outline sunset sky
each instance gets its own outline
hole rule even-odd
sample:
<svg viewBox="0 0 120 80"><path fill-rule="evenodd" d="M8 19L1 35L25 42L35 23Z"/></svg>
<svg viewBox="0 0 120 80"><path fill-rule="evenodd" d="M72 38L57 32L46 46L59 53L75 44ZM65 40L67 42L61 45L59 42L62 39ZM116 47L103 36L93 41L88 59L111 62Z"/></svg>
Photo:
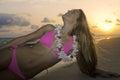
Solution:
<svg viewBox="0 0 120 80"><path fill-rule="evenodd" d="M90 26L91 31L96 34L119 34L120 30L120 0L0 0L0 37L14 37L28 34L29 33L36 30L42 26L42 25L50 23L51 24L63 24L62 20L61 15L62 14L66 13L68 10L75 9L81 9L85 12L88 22Z"/></svg>

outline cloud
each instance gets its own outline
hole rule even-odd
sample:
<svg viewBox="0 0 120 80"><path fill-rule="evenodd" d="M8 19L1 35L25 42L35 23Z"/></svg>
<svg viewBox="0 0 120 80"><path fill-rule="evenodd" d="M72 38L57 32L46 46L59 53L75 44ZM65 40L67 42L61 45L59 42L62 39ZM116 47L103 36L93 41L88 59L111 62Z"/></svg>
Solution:
<svg viewBox="0 0 120 80"><path fill-rule="evenodd" d="M0 32L10 32L10 30L0 30Z"/></svg>
<svg viewBox="0 0 120 80"><path fill-rule="evenodd" d="M105 22L108 23L112 23L112 20L110 20L106 19Z"/></svg>
<svg viewBox="0 0 120 80"><path fill-rule="evenodd" d="M39 29L39 26L37 25L31 25L31 29L35 30Z"/></svg>
<svg viewBox="0 0 120 80"><path fill-rule="evenodd" d="M120 25L120 23L115 24L118 25Z"/></svg>
<svg viewBox="0 0 120 80"><path fill-rule="evenodd" d="M92 28L98 28L98 26L94 25L96 26L92 26Z"/></svg>
<svg viewBox="0 0 120 80"><path fill-rule="evenodd" d="M120 23L120 19L117 18L116 21Z"/></svg>
<svg viewBox="0 0 120 80"><path fill-rule="evenodd" d="M60 13L59 12L58 17L60 17L64 14Z"/></svg>
<svg viewBox="0 0 120 80"><path fill-rule="evenodd" d="M116 22L118 23L115 24L119 26L120 24L120 19L116 18Z"/></svg>
<svg viewBox="0 0 120 80"><path fill-rule="evenodd" d="M0 0L1 3L10 2L18 2L29 1L27 0Z"/></svg>
<svg viewBox="0 0 120 80"><path fill-rule="evenodd" d="M46 18L42 18L44 19L40 22L45 23L54 23L56 21L52 20L48 19L50 18L44 17Z"/></svg>
<svg viewBox="0 0 120 80"><path fill-rule="evenodd" d="M1 27L6 26L29 26L30 24L30 22L25 18L24 17L13 14L4 14L0 13L0 25Z"/></svg>

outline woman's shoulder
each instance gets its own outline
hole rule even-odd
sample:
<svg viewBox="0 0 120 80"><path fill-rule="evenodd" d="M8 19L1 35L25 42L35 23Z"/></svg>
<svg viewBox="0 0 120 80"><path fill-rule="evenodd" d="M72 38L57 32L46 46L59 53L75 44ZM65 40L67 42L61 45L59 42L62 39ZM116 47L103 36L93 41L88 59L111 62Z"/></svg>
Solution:
<svg viewBox="0 0 120 80"><path fill-rule="evenodd" d="M54 25L50 24L45 24L47 25L43 25L39 30L43 30L47 31L48 30L49 31L54 29L55 28Z"/></svg>
<svg viewBox="0 0 120 80"><path fill-rule="evenodd" d="M36 39L39 38L45 34L49 32L54 30L55 29L54 25L50 24L47 24L42 26L37 30L35 31L30 34L26 35L27 36L31 36L33 39L36 35Z"/></svg>

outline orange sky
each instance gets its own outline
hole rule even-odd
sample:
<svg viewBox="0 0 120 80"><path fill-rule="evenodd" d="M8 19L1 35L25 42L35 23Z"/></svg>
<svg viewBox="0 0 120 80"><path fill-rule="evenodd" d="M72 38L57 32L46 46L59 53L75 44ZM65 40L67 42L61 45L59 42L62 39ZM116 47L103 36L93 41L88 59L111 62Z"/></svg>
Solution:
<svg viewBox="0 0 120 80"><path fill-rule="evenodd" d="M118 34L120 30L120 9L119 11L120 4L120 0L97 0L99 1L93 0L0 0L0 19L3 19L3 16L6 22L2 22L4 21L0 20L0 37L8 37L24 35L33 31L37 30L41 25L49 23L54 24L62 24L62 20L60 15L59 17L58 15L63 14L69 10L72 9L83 9L87 17L91 30L92 31L95 33L106 34ZM9 21L12 19L13 19L13 21ZM11 24L6 24L8 22ZM16 15L17 17L17 18L15 17ZM20 20L17 20L18 19Z"/></svg>

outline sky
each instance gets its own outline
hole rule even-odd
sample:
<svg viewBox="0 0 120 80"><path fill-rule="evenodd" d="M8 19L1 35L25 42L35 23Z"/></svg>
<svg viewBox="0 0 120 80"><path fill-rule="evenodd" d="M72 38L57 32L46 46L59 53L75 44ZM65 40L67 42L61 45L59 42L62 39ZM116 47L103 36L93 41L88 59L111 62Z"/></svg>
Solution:
<svg viewBox="0 0 120 80"><path fill-rule="evenodd" d="M120 0L0 0L0 37L16 37L28 34L39 29L42 25L49 24L49 23L54 25L55 24L63 24L63 22L61 16L61 15L65 13L69 10L74 9L82 9L86 15L88 22L89 25L92 33L97 34L119 34L120 28L120 9L119 11L120 5Z"/></svg>

